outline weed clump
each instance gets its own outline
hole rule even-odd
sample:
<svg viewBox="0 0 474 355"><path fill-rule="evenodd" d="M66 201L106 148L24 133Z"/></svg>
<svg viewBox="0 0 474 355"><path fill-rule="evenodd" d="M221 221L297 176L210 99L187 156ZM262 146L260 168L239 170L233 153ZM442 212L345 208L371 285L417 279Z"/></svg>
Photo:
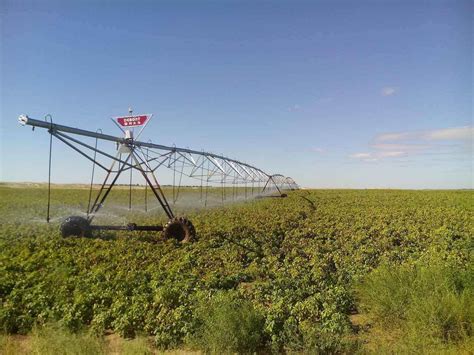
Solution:
<svg viewBox="0 0 474 355"><path fill-rule="evenodd" d="M250 302L239 298L233 291L228 292L219 292L209 300L203 300L198 310L198 320L199 324L195 333L190 342L194 345L207 352L219 354L226 353L253 353L259 349L263 344L263 331L264 319L255 309Z"/></svg>
<svg viewBox="0 0 474 355"><path fill-rule="evenodd" d="M45 355L70 354L75 355L102 354L106 354L106 348L102 338L97 337L86 333L72 333L57 325L49 324L42 327L34 329L32 333L31 345L33 353Z"/></svg>
<svg viewBox="0 0 474 355"><path fill-rule="evenodd" d="M463 268L458 265L447 263L440 259L432 259L428 264L421 259L413 263L408 262L398 266L383 265L374 270L357 289L361 307L367 310L373 319L383 330L400 334L390 347L397 348L401 351L417 352L429 349L440 351L448 351L452 348L462 348L472 341L474 326L474 286L473 279L474 273L472 267Z"/></svg>

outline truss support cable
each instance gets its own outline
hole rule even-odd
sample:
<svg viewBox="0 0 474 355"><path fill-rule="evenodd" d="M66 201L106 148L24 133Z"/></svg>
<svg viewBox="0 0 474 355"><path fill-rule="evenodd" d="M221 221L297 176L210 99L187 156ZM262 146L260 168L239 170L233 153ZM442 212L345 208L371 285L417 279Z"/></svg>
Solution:
<svg viewBox="0 0 474 355"><path fill-rule="evenodd" d="M208 169L206 180L206 184L205 201L205 207L207 207L208 195L209 184L210 174L209 172L210 168L210 161L211 160L207 159L207 171Z"/></svg>
<svg viewBox="0 0 474 355"><path fill-rule="evenodd" d="M116 171L117 175L111 183L107 188L106 187L107 182L113 171L115 165L118 160L120 165L120 159L114 159L108 172L103 182L99 191L98 192L94 202L89 211L89 214L93 213L95 214L101 207L103 202L107 196L114 184L116 180L125 166L124 164ZM105 197L102 197L102 199L99 203L101 196L104 189L106 189ZM89 222L92 222L94 215L88 217ZM129 160L130 156L126 159L125 163ZM119 152L116 156L122 155Z"/></svg>
<svg viewBox="0 0 474 355"><path fill-rule="evenodd" d="M87 213L87 218L89 215L89 211L91 203L92 193L94 177L96 161L97 147L98 143L98 139L96 136L95 143L95 148L94 152L92 169L91 180L89 194L88 201L88 205L86 213Z"/></svg>
<svg viewBox="0 0 474 355"><path fill-rule="evenodd" d="M145 212L147 212L147 189L148 185L146 182L145 184L144 198L145 204ZM149 148L146 148L146 160L148 163L149 157ZM146 170L148 174L148 166L146 166L147 170Z"/></svg>
<svg viewBox="0 0 474 355"><path fill-rule="evenodd" d="M56 132L55 134L53 131L52 135L67 145L92 162L94 162L94 159L90 157L65 139L61 134ZM101 164L96 161L95 164L100 167L104 170L108 172L108 168L107 168ZM103 154L103 153L99 151L99 153ZM69 139L69 137L66 138Z"/></svg>
<svg viewBox="0 0 474 355"><path fill-rule="evenodd" d="M270 181L271 177L266 181L266 182L262 190L261 189L261 193L262 193L266 190L267 186Z"/></svg>
<svg viewBox="0 0 474 355"><path fill-rule="evenodd" d="M182 178L183 176L185 163L183 159L180 173L179 182L179 183L175 199L173 202L175 204L177 201L179 197L180 190L182 182Z"/></svg>
<svg viewBox="0 0 474 355"><path fill-rule="evenodd" d="M86 154L70 143L66 141L66 139L83 146L89 149L94 150L94 148L89 145L82 142L76 139L62 133L55 131L53 135L78 152L90 160L93 161L93 159L88 156ZM119 155L121 158L121 154L117 154L115 157L100 150L97 150L97 152L106 157L119 162L120 163L127 165L128 167L132 167L132 165L128 163L127 163L119 158ZM105 170L107 171L110 170L106 168L97 162L95 163L100 166Z"/></svg>
<svg viewBox="0 0 474 355"><path fill-rule="evenodd" d="M98 210L102 207L105 200L118 179L118 178L123 171L123 170L126 165L124 164L123 164L120 170L118 170L115 177L112 181L110 185L102 197L99 203L92 207L95 207L93 213L94 211L94 214L98 212ZM128 157L125 161L127 163L131 156L131 152ZM99 194L98 198L100 196ZM105 180L104 183L105 185Z"/></svg>
<svg viewBox="0 0 474 355"><path fill-rule="evenodd" d="M174 215L164 194L157 180L155 174L151 173L157 187L155 188L145 172L142 168L141 169L142 164L146 164L141 158L140 156L136 156L132 151L131 155L136 163L136 169L140 171L143 176L148 184L149 184L152 191L165 212L169 218L173 218Z"/></svg>
<svg viewBox="0 0 474 355"><path fill-rule="evenodd" d="M204 159L202 159L201 168L200 186L200 200L202 203L203 197L203 189L204 171Z"/></svg>

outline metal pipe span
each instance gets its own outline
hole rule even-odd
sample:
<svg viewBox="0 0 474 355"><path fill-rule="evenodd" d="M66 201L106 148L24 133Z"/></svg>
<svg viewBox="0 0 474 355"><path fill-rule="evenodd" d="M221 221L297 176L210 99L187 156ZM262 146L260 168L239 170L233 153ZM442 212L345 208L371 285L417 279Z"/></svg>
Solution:
<svg viewBox="0 0 474 355"><path fill-rule="evenodd" d="M21 115L18 119L21 125L28 125L55 131L60 131L84 136L106 140L123 144L130 144L131 141L124 138L117 137L96 132L76 128L45 121L38 120L30 118L26 115ZM133 146L152 148L171 151L178 152L202 155L225 160L245 166L258 171L270 178L273 176L256 167L243 162L208 152L199 151L183 148L171 147L152 143L132 140Z"/></svg>

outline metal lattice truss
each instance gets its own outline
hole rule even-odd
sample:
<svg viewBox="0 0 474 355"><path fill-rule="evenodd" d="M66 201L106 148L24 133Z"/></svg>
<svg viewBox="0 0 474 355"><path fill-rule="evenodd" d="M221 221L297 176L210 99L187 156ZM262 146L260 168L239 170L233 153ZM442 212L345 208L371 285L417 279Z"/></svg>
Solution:
<svg viewBox="0 0 474 355"><path fill-rule="evenodd" d="M128 170L138 170L155 195L168 216L174 216L156 177L156 173L159 168L167 168L171 170L173 178L173 202L179 195L179 189L183 184L183 177L196 181L202 187L224 187L243 188L247 198L247 188L251 188L252 196L256 187L258 195L276 193L282 196L284 190L291 190L300 188L293 179L279 174L269 174L254 166L237 160L207 152L168 146L134 140L130 138L123 138L75 128L44 121L32 119L26 116L20 116L19 120L21 124L48 129L51 136L56 138L86 158L93 162L93 177L95 165L105 171L106 176L101 188L94 202L88 209L88 214L93 214L98 211L120 174ZM117 153L113 155L97 148L98 139L117 143ZM81 138L85 137L95 138L95 145L88 144ZM97 156L113 161L108 167ZM225 195L225 188L221 191Z"/></svg>
<svg viewBox="0 0 474 355"><path fill-rule="evenodd" d="M153 172L162 166L164 166L170 169L181 177L183 175L206 183L210 185L222 184L241 185L239 186L266 184L265 189L273 186L281 190L294 189L299 188L293 179L279 174L275 175L269 175L260 169L245 163L232 159L206 152L202 152L179 148L174 147L146 148L139 147L138 149L141 153L144 161Z"/></svg>

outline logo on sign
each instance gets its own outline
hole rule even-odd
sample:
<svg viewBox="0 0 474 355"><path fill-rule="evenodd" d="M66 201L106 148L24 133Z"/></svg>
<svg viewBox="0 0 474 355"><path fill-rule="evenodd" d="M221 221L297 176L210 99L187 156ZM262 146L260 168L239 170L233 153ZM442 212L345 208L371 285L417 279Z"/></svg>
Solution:
<svg viewBox="0 0 474 355"><path fill-rule="evenodd" d="M128 127L141 126L145 124L149 117L146 115L137 115L139 116L135 116L117 117L116 119L119 124L124 127Z"/></svg>

